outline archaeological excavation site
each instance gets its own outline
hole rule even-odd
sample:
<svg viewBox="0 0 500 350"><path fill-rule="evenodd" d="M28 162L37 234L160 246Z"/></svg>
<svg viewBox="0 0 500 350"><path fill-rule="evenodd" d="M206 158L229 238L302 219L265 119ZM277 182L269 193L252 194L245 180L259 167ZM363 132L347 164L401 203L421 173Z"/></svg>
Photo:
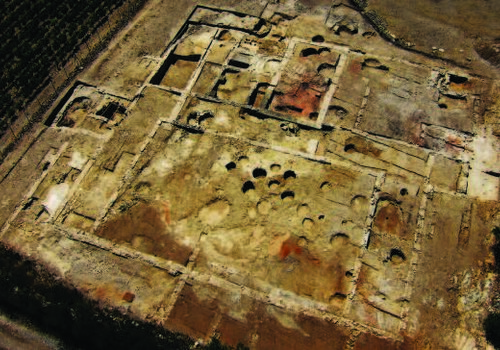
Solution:
<svg viewBox="0 0 500 350"><path fill-rule="evenodd" d="M222 348L277 349L490 349L500 345L500 300L497 257L500 261L500 164L498 160L500 129L500 88L497 69L477 56L463 64L447 57L444 51L422 52L388 32L374 12L364 10L362 1L337 1L307 6L296 1L261 1L239 5L187 5L179 15L154 8L166 2L151 3L71 85L58 99L28 142L20 143L0 166L0 237L3 266L0 276L6 283L0 296L38 320L77 338L81 348L98 348L103 344L121 344L122 348L146 348L144 344L164 344L163 349L202 348L216 341ZM113 331L121 326L129 336L141 335L135 343L112 343ZM169 16L175 24L155 25ZM83 314L104 316L82 321ZM140 49L147 39L156 47ZM96 334L107 341L90 339Z"/></svg>

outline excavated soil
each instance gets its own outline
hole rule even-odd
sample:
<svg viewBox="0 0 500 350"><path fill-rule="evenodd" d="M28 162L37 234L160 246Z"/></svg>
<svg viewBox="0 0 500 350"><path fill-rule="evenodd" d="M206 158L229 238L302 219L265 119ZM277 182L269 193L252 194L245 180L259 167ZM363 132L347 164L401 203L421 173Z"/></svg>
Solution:
<svg viewBox="0 0 500 350"><path fill-rule="evenodd" d="M500 226L499 194L500 190L498 100L500 90L495 68L470 50L475 43L482 56L495 64L493 37L482 47L468 34L466 48L440 49L464 35L463 12L451 18L429 13L424 5L440 10L451 8L451 2L416 1L413 15L401 2L314 2L310 1L204 2L151 0L132 24L74 85L34 140L17 151L17 160L0 165L0 242L32 259L99 310L111 310L143 325L154 325L165 331L165 338L178 331L202 345L214 338L233 347L242 344L252 349L401 349L488 348L492 323L498 310L495 228ZM487 3L477 10L486 16L486 26L477 33L495 33ZM438 27L450 36L427 33ZM466 1L458 1L457 9L468 9Z"/></svg>

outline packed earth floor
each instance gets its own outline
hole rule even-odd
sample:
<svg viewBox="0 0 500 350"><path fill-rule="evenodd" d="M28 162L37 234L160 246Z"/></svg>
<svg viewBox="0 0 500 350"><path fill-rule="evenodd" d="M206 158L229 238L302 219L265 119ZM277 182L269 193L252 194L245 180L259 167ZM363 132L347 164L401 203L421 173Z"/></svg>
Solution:
<svg viewBox="0 0 500 350"><path fill-rule="evenodd" d="M0 241L35 260L90 298L135 317L188 335L204 344L214 336L232 347L241 342L252 349L292 349L487 348L482 327L493 283L491 229L500 223L498 141L494 127L488 123L487 108L497 87L495 79L439 59L401 49L382 38L357 10L345 4L322 7L313 12L302 13L292 6L268 3L259 13L249 14L196 5L181 29L159 55L144 55L119 73L108 75L106 55L78 79L29 145L14 160L1 165Z"/></svg>

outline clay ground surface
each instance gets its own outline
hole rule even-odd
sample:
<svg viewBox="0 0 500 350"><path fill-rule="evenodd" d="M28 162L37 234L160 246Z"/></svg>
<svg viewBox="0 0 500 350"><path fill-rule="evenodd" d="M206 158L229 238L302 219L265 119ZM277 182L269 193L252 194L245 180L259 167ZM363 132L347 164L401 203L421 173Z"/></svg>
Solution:
<svg viewBox="0 0 500 350"><path fill-rule="evenodd" d="M47 119L45 128L28 144L18 146L16 161L1 165L0 241L42 264L91 299L134 317L187 335L204 344L214 336L232 347L241 343L253 349L488 349L482 325L490 307L494 282L491 229L500 224L498 147L498 84L494 67L479 57L471 66L403 49L383 39L361 13L347 2L203 2L151 0L127 29L78 80L68 92L66 102Z"/></svg>
<svg viewBox="0 0 500 350"><path fill-rule="evenodd" d="M366 11L374 11L386 22L388 30L396 37L401 38L410 43L412 48L436 56L452 60L458 64L477 69L484 69L484 62L481 57L488 59L498 67L498 39L500 35L500 25L498 21L498 14L500 10L500 3L493 1L482 1L474 2L466 0L453 1L449 0L425 0L409 2L403 1L390 1L368 0Z"/></svg>

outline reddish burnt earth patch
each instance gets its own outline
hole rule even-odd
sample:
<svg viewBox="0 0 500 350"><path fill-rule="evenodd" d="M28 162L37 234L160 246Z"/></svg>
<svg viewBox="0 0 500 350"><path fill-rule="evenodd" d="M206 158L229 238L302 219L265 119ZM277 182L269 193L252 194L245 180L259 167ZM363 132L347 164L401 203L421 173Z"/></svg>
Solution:
<svg viewBox="0 0 500 350"><path fill-rule="evenodd" d="M359 337L355 344L354 350L363 350L367 349L374 350L381 350L396 349L401 348L401 344L396 342L392 339L382 338L376 336L369 333L362 333Z"/></svg>
<svg viewBox="0 0 500 350"><path fill-rule="evenodd" d="M453 135L448 135L446 141L446 143L457 147L462 148L464 147L463 142L463 140L457 136Z"/></svg>
<svg viewBox="0 0 500 350"><path fill-rule="evenodd" d="M199 300L198 296L191 286L186 285L177 299L166 323L170 329L184 333L195 339L200 338L206 338L209 334L210 326L214 318L219 311L218 303L216 300L206 301Z"/></svg>
<svg viewBox="0 0 500 350"><path fill-rule="evenodd" d="M125 243L142 252L162 257L185 265L192 253L192 249L178 243L169 235L166 222L170 221L170 207L161 205L157 208L145 203L140 203L135 205L123 213L111 219L103 224L97 229L96 234L101 237L105 238L117 243Z"/></svg>
<svg viewBox="0 0 500 350"><path fill-rule="evenodd" d="M362 67L361 62L354 60L349 64L348 69L348 71L353 74L360 74L362 70Z"/></svg>
<svg viewBox="0 0 500 350"><path fill-rule="evenodd" d="M364 350L368 349L373 350L417 350L421 349L438 348L432 346L432 341L420 332L418 332L414 337L410 338L405 334L400 334L403 336L403 340L397 340L381 337L368 333L361 333L354 346L354 350Z"/></svg>
<svg viewBox="0 0 500 350"><path fill-rule="evenodd" d="M328 349L344 349L349 338L349 330L339 325L334 324L319 318L312 317L304 314L299 314L296 318L297 323L304 331L311 336L309 347L311 349L321 349L326 343Z"/></svg>
<svg viewBox="0 0 500 350"><path fill-rule="evenodd" d="M448 135L445 141L445 145L444 149L449 153L454 155L457 156L462 152L465 146L463 140L457 136L453 135Z"/></svg>
<svg viewBox="0 0 500 350"><path fill-rule="evenodd" d="M282 93L284 95L276 95L273 104L273 109L278 112L283 112L302 117L314 118L314 114L318 109L324 88L312 81L306 81L299 82L289 85L288 89Z"/></svg>
<svg viewBox="0 0 500 350"><path fill-rule="evenodd" d="M280 250L279 255L280 260L285 260L288 256L292 255L300 261L306 262L310 264L316 265L320 265L321 261L317 258L312 255L308 250L298 245L298 241L296 237L291 237L282 243Z"/></svg>
<svg viewBox="0 0 500 350"><path fill-rule="evenodd" d="M108 285L103 285L96 288L96 289L92 291L93 297L94 295L98 301L104 302L112 300L120 300L121 298L120 290L119 292L115 287Z"/></svg>
<svg viewBox="0 0 500 350"><path fill-rule="evenodd" d="M346 274L352 267L350 262L354 256L358 255L358 248L348 243L340 243L332 249L331 255L326 258L318 256L314 251L309 250L306 243L305 245L300 242L304 238L291 237L281 243L280 251L276 252L276 256L279 260L279 264L275 270L273 280L279 287L291 290L300 295L309 296L329 304L334 296L345 298L349 291L349 279Z"/></svg>
<svg viewBox="0 0 500 350"><path fill-rule="evenodd" d="M245 323L235 319L227 315L223 315L219 324L217 330L220 334L220 338L223 344L230 345L228 346L236 347L239 343L244 344L249 344L251 340L251 333L254 327L254 325L248 321Z"/></svg>
<svg viewBox="0 0 500 350"><path fill-rule="evenodd" d="M403 226L402 217L400 210L397 206L391 203L388 203L381 207L378 211L375 218L374 223L375 228L378 229L378 232L384 232L402 237L404 234Z"/></svg>
<svg viewBox="0 0 500 350"><path fill-rule="evenodd" d="M133 302L135 298L135 294L134 294L130 292L125 292L122 297L123 300L129 303Z"/></svg>
<svg viewBox="0 0 500 350"><path fill-rule="evenodd" d="M423 147L427 147L426 143L423 137L422 136L422 130L423 132L422 124L416 124L418 125L413 125L411 129L409 129L408 140L409 144L414 144Z"/></svg>
<svg viewBox="0 0 500 350"><path fill-rule="evenodd" d="M292 253L296 254L297 255L301 255L302 253L302 248L296 244L295 239L294 241L291 237L289 239L283 242L280 251L279 256L282 261Z"/></svg>
<svg viewBox="0 0 500 350"><path fill-rule="evenodd" d="M171 216L170 205L169 201L165 201L163 204L164 209L165 221L169 226L171 223Z"/></svg>
<svg viewBox="0 0 500 350"><path fill-rule="evenodd" d="M261 319L260 325L257 331L259 336L256 348L261 349L271 349L275 350L282 349L290 350L295 349L340 349L344 349L349 338L349 334L347 329L341 327L320 319L311 317L301 314L293 318L300 329L284 327L276 318L266 313Z"/></svg>
<svg viewBox="0 0 500 350"><path fill-rule="evenodd" d="M422 122L425 122L428 118L426 112L422 110L415 110L406 120L402 125L402 129L403 129L406 141L412 144L414 144L422 147L426 147L425 142L422 136L423 131L423 127Z"/></svg>

